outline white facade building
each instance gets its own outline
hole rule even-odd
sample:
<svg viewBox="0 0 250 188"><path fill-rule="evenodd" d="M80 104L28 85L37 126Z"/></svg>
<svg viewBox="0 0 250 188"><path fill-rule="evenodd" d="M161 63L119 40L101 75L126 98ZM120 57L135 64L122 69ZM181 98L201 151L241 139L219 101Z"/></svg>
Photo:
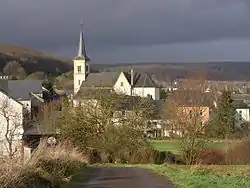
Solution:
<svg viewBox="0 0 250 188"><path fill-rule="evenodd" d="M14 152L19 150L20 148L20 144L24 130L23 127L23 106L21 103L10 97L5 93L4 92L0 92L0 142L0 154L7 155L9 154L9 147L8 140L9 138L12 143L12 151ZM7 134L7 139L6 137Z"/></svg>
<svg viewBox="0 0 250 188"><path fill-rule="evenodd" d="M243 123L246 122L250 122L250 109L248 108L237 108L236 111L236 125L239 126Z"/></svg>

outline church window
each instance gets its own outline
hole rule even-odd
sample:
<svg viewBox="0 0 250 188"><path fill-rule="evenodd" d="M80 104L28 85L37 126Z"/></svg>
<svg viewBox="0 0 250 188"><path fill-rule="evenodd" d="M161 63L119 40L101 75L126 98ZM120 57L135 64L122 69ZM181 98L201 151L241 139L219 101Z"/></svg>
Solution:
<svg viewBox="0 0 250 188"><path fill-rule="evenodd" d="M81 66L77 66L78 72L79 74L81 71Z"/></svg>
<svg viewBox="0 0 250 188"><path fill-rule="evenodd" d="M80 87L81 83L81 80L78 80L78 84Z"/></svg>
<svg viewBox="0 0 250 188"><path fill-rule="evenodd" d="M120 84L122 88L124 85L124 83L122 82Z"/></svg>

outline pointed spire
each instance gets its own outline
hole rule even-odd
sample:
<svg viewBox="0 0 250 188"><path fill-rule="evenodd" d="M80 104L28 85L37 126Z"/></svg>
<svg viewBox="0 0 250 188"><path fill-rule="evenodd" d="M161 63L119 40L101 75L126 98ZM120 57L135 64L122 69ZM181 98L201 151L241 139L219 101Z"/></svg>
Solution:
<svg viewBox="0 0 250 188"><path fill-rule="evenodd" d="M81 29L79 41L78 53L76 58L78 59L82 59L89 60L88 56L87 58L86 50L84 42L83 29L83 23L81 23Z"/></svg>

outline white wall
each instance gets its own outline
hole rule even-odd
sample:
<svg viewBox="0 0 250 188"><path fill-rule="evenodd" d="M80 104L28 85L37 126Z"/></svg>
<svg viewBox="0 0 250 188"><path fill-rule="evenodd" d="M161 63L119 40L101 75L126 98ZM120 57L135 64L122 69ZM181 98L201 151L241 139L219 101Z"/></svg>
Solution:
<svg viewBox="0 0 250 188"><path fill-rule="evenodd" d="M23 107L27 110L29 111L27 112L31 112L31 100L25 100L21 101L18 101L23 104Z"/></svg>
<svg viewBox="0 0 250 188"><path fill-rule="evenodd" d="M160 89L158 88L148 87L142 88L144 87L135 87L133 90L133 94L139 96L144 97L148 97L146 96L151 95L154 100L159 100L160 98Z"/></svg>
<svg viewBox="0 0 250 188"><path fill-rule="evenodd" d="M0 92L0 142L0 152L5 155L8 154L8 146L7 141L5 137L6 132L12 133L13 137L13 150L15 146L16 147L19 148L20 146L20 141L22 137L23 131L24 133L23 126L23 105L5 95L4 93ZM10 118L9 119L9 125L7 121L6 117ZM9 129L7 129L7 124L9 127Z"/></svg>
<svg viewBox="0 0 250 188"><path fill-rule="evenodd" d="M126 95L131 95L131 86L124 74L123 71L118 78L114 86L114 89L116 93L122 93Z"/></svg>
<svg viewBox="0 0 250 188"><path fill-rule="evenodd" d="M159 88L147 87L134 87L133 90L132 95L135 96L148 97L146 96L151 95L154 100L160 100L160 90ZM131 95L131 86L124 74L125 73L121 73L116 82L114 86L114 88L115 92L120 93L126 94L127 95Z"/></svg>
<svg viewBox="0 0 250 188"><path fill-rule="evenodd" d="M236 117L237 121L236 124L239 125L243 122L250 122L250 109L246 108L240 108L236 109Z"/></svg>
<svg viewBox="0 0 250 188"><path fill-rule="evenodd" d="M85 59L81 59L83 60L74 60L74 94L76 94L79 90L81 86L82 82L86 80L87 73L89 72L89 66ZM81 66L81 72L78 72L78 66Z"/></svg>

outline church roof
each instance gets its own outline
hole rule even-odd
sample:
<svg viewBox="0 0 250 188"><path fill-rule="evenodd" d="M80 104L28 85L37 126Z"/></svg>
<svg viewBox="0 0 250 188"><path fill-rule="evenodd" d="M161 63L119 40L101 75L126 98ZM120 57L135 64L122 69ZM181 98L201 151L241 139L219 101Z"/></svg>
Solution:
<svg viewBox="0 0 250 188"><path fill-rule="evenodd" d="M147 73L135 73L133 77L134 83L134 87L158 87L157 85ZM129 72L123 72L127 79L130 84L131 84L131 73Z"/></svg>
<svg viewBox="0 0 250 188"><path fill-rule="evenodd" d="M120 74L119 72L102 72L100 73L92 73L88 74L86 81L82 83L81 88L90 87L113 87L117 80Z"/></svg>
<svg viewBox="0 0 250 188"><path fill-rule="evenodd" d="M77 56L73 59L78 60L86 59L84 60L88 61L91 59L87 56L86 49L84 41L83 30L82 23L81 25L81 29L79 41L78 53Z"/></svg>
<svg viewBox="0 0 250 188"><path fill-rule="evenodd" d="M86 81L82 83L81 88L92 87L113 87L116 82L118 78L121 73L119 72L103 72L99 73L90 73L87 77ZM157 87L157 85L147 73L135 73L134 76L134 87ZM131 73L127 72L123 72L129 83L131 84Z"/></svg>

